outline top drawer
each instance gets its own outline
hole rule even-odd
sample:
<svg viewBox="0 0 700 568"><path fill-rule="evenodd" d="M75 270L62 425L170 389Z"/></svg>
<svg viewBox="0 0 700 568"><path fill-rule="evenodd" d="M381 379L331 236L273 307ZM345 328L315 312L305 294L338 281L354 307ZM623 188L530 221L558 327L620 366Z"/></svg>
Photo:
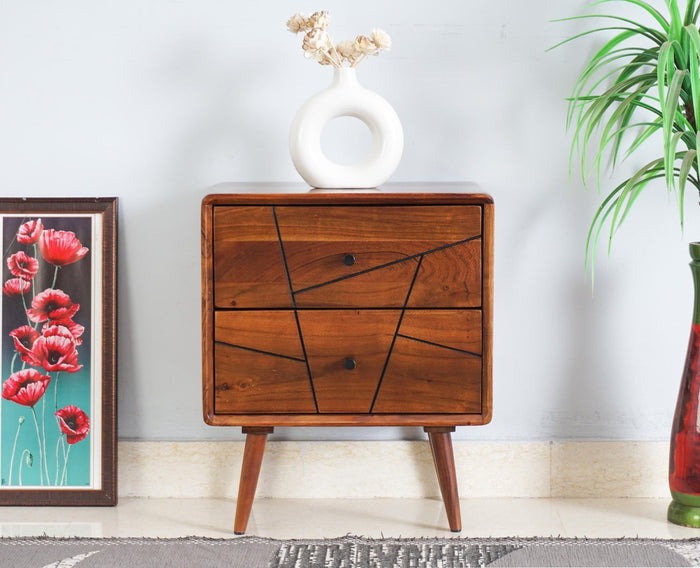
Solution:
<svg viewBox="0 0 700 568"><path fill-rule="evenodd" d="M213 218L213 254L214 304L216 308L247 308L412 307L480 307L482 294L482 208L478 205L369 206L365 205L316 206L276 205L215 206Z"/></svg>

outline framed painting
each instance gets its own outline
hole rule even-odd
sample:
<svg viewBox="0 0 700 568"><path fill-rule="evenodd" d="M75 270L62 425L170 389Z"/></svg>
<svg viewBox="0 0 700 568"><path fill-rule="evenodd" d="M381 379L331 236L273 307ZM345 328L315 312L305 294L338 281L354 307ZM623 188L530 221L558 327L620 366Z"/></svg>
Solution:
<svg viewBox="0 0 700 568"><path fill-rule="evenodd" d="M88 506L116 504L116 334L117 198L0 198L0 235L2 239L2 293L0 297L0 374L2 381L0 404L0 505L65 505Z"/></svg>

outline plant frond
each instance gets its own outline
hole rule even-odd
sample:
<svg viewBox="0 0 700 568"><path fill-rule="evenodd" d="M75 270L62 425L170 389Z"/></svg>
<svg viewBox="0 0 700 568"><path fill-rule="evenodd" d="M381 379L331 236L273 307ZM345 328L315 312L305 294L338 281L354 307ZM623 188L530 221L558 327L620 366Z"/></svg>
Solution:
<svg viewBox="0 0 700 568"><path fill-rule="evenodd" d="M570 21L584 19L597 19L602 18L615 20L631 24L633 26L606 26L593 29L578 33L559 42L545 50L548 52L586 36L603 32L619 32L630 31L637 35L641 35L649 39L655 44L659 45L665 41L666 36L656 30L641 25L636 22L621 17L602 14L588 14L555 20L552 22L557 22Z"/></svg>
<svg viewBox="0 0 700 568"><path fill-rule="evenodd" d="M688 54L688 67L690 71L691 97L690 97L692 105L695 127L697 126L697 116L694 115L700 111L700 73L699 69L700 61L700 33L696 25L689 24L684 28L689 39Z"/></svg>
<svg viewBox="0 0 700 568"><path fill-rule="evenodd" d="M669 189L673 187L675 178L674 178L672 165L678 138L674 132L674 120L678 106L679 96L683 81L687 75L688 71L677 71L674 75L666 96L666 100L661 99L661 110L664 116L664 162L666 170L666 182Z"/></svg>
<svg viewBox="0 0 700 568"><path fill-rule="evenodd" d="M605 59L599 61L597 67L590 67L583 71L575 83L573 91L569 101L566 124L568 130L576 116L576 122L580 122L585 110L585 105L580 105L581 101L588 101L593 100L592 95L603 83L607 83L611 77L616 76L613 82L614 85L630 85L627 81L632 79L635 73L640 71L642 66L649 66L649 74L643 73L639 75L652 82L651 71L657 68L656 56L653 51L638 49L630 52L625 48L611 52ZM625 58L632 58L627 64L622 65L621 71L617 72L619 68L612 65L619 57L620 61ZM597 72L602 76L595 76L595 83L593 78Z"/></svg>
<svg viewBox="0 0 700 568"><path fill-rule="evenodd" d="M653 87L654 74L648 74L641 76L635 76L622 83L613 86L604 93L591 99L587 107L578 118L573 136L576 141L581 154L581 165L585 172L588 160L587 155L587 148L596 129L603 123L605 114L614 104L624 100L626 89L636 86L640 94ZM640 95L634 95L638 101Z"/></svg>
<svg viewBox="0 0 700 568"><path fill-rule="evenodd" d="M663 128L662 119L657 119L659 120L647 124L647 128L641 131L639 135L631 142L625 154L624 159L627 159L631 155L651 136Z"/></svg>
<svg viewBox="0 0 700 568"><path fill-rule="evenodd" d="M610 223L608 252L610 252L612 238L626 218L632 206L641 192L647 186L649 179L649 175L654 176L658 173L662 173L665 178L664 158L660 158L652 161L643 166L629 178L623 186L622 190L615 201L615 205Z"/></svg>
<svg viewBox="0 0 700 568"><path fill-rule="evenodd" d="M594 29L577 34L554 47L594 34L606 34L601 47L596 48L574 83L567 105L566 124L572 135L570 165L578 153L585 184L588 165L594 165L599 189L602 168L609 165L614 172L622 160L627 160L653 139L663 148L658 157L639 167L605 196L595 213L586 237L586 265L593 270L596 251L604 229L607 233L607 249L610 254L613 237L624 223L640 196L650 184L664 178L666 189L678 199L680 222L683 228L685 212L684 201L689 184L700 191L700 38L698 23L700 16L700 0L687 0L681 10L679 0L664 0L665 13L653 6L652 0L596 0L591 3L593 11L612 3L634 6L643 12L645 22L612 14L592 13L575 16L566 20L594 20Z"/></svg>
<svg viewBox="0 0 700 568"><path fill-rule="evenodd" d="M681 37L681 31L684 25L684 21L679 8L677 0L667 0L667 4L671 14L669 36L673 41L679 41Z"/></svg>
<svg viewBox="0 0 700 568"><path fill-rule="evenodd" d="M590 225L587 235L585 247L585 262L586 268L593 268L595 261L595 254L598 247L600 236L604 227L615 210L621 194L630 180L626 180L618 185L611 191L598 208ZM657 171L653 173L650 173L644 183L647 184L652 180L664 177L664 171ZM613 231L611 229L607 250L610 251Z"/></svg>
<svg viewBox="0 0 700 568"><path fill-rule="evenodd" d="M670 30L670 26L669 23L659 11L643 0L599 0L592 5L595 5L618 1L636 5L649 13L657 22L663 31L668 34Z"/></svg>
<svg viewBox="0 0 700 568"><path fill-rule="evenodd" d="M599 144L599 150L596 157L596 170L600 178L602 158L609 146L611 142L614 142L609 153L612 161L613 169L616 164L623 136L630 128L629 124L633 114L638 108L637 103L647 90L647 86L643 86L639 89L632 92L623 99L619 100L616 107L605 124L602 131Z"/></svg>
<svg viewBox="0 0 700 568"><path fill-rule="evenodd" d="M678 177L678 202L681 228L684 228L684 216L685 210L684 206L686 185L693 168L697 163L697 150L693 149L687 151L683 157L679 170Z"/></svg>

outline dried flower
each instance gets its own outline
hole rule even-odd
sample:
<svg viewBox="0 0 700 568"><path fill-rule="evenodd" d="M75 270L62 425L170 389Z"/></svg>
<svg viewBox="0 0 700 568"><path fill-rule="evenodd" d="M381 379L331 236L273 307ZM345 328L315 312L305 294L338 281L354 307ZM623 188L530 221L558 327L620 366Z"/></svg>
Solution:
<svg viewBox="0 0 700 568"><path fill-rule="evenodd" d="M332 46L332 42L328 34L323 30L317 28L309 31L304 37L302 47L308 58L310 53L321 51L325 52L329 51Z"/></svg>
<svg viewBox="0 0 700 568"><path fill-rule="evenodd" d="M372 29L371 38L378 50L387 50L391 48L391 39L389 35L383 30L377 28L373 30Z"/></svg>
<svg viewBox="0 0 700 568"><path fill-rule="evenodd" d="M330 17L327 11L317 11L310 16L308 21L311 28L325 30L329 27L330 21Z"/></svg>
<svg viewBox="0 0 700 568"><path fill-rule="evenodd" d="M360 53L356 50L355 46L355 42L351 40L346 40L337 44L336 50L343 60L348 62L350 66L354 66L354 64L360 56Z"/></svg>
<svg viewBox="0 0 700 568"><path fill-rule="evenodd" d="M363 35L358 35L355 40L354 43L355 50L360 54L364 56L374 54L376 47L372 40L368 37Z"/></svg>
<svg viewBox="0 0 700 568"><path fill-rule="evenodd" d="M373 29L370 36L359 35L353 40L347 40L334 45L331 37L327 32L330 22L330 17L327 11L317 11L309 16L299 13L294 14L287 22L287 29L293 33L305 33L302 45L305 57L312 59L323 65L331 65L335 67L349 66L354 67L368 55L377 55L381 51L391 49L391 37L384 31L377 28Z"/></svg>
<svg viewBox="0 0 700 568"><path fill-rule="evenodd" d="M309 20L300 13L296 13L288 20L287 25L288 30L295 34L309 29Z"/></svg>

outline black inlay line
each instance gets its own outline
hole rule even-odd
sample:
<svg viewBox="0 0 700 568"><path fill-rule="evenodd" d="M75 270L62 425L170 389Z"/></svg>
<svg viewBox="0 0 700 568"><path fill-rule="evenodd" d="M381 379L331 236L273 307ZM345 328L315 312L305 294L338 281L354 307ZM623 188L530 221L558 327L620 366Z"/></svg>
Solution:
<svg viewBox="0 0 700 568"><path fill-rule="evenodd" d="M420 257L403 304L387 355L382 370L369 412L372 413L388 366L401 325L404 316L406 311L411 294L422 264L423 256Z"/></svg>
<svg viewBox="0 0 700 568"><path fill-rule="evenodd" d="M422 263L422 258L426 255L441 251L446 249L455 247L477 239L481 238L481 234L463 240L448 244L411 255L399 259L349 274L344 275L334 279L307 287L296 291L292 291L292 294L300 294L349 279L357 277L373 271L382 269L418 258Z"/></svg>
<svg viewBox="0 0 700 568"><path fill-rule="evenodd" d="M274 204L271 208L279 245L282 257L283 265L287 282L299 338L303 354L312 395L316 411L319 414L319 409L312 376L307 354L303 335L298 315L298 311L293 289L285 251L277 216Z"/></svg>
<svg viewBox="0 0 700 568"><path fill-rule="evenodd" d="M245 346L230 343L222 341L215 341L215 345L216 344L248 351L253 352L264 355L291 360L299 362L305 363L305 359L267 351Z"/></svg>
<svg viewBox="0 0 700 568"><path fill-rule="evenodd" d="M437 347L457 352L479 358L482 358L481 354L462 349L418 338L398 333L397 336L406 339Z"/></svg>

